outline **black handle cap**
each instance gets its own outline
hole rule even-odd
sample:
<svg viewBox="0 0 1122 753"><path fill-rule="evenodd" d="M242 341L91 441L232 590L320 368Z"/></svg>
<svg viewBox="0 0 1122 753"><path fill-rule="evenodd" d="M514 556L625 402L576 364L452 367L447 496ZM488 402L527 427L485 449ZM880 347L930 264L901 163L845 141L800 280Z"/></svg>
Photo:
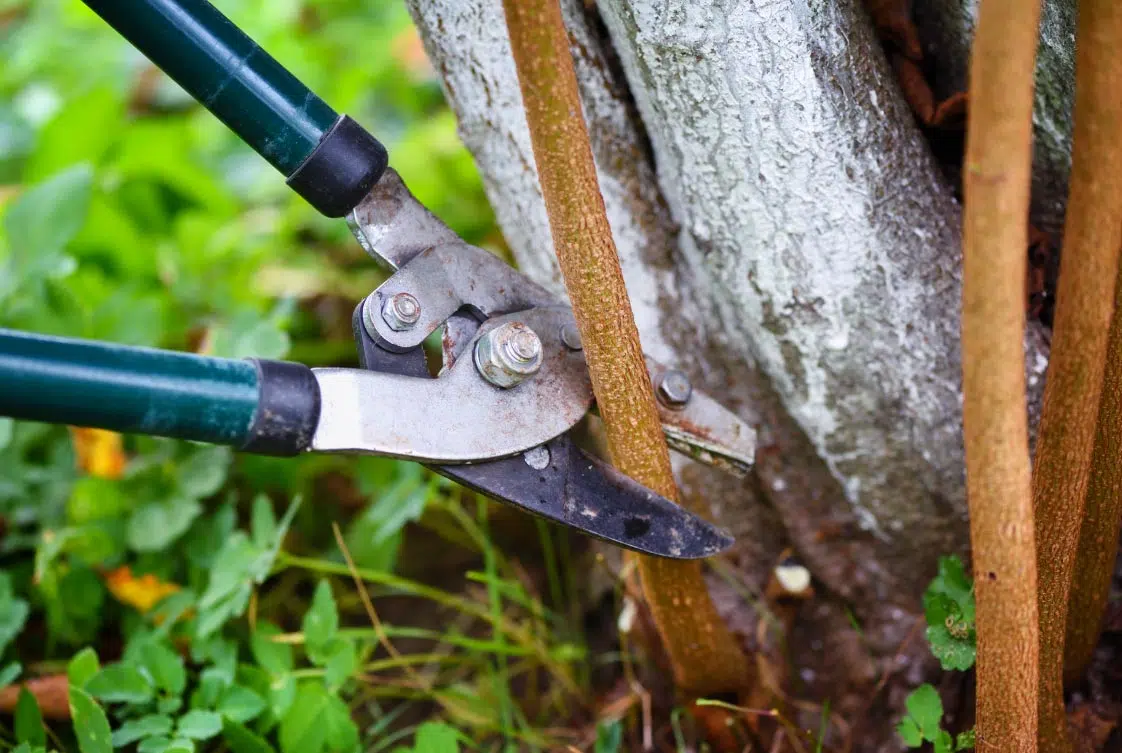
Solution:
<svg viewBox="0 0 1122 753"><path fill-rule="evenodd" d="M317 146L287 179L287 184L326 217L343 217L361 201L383 174L388 164L388 154L383 145L359 124L348 116L342 115L322 138Z"/></svg>
<svg viewBox="0 0 1122 753"><path fill-rule="evenodd" d="M261 359L251 359L257 367L259 395L257 408L246 441L239 449L246 452L268 455L291 456L306 450L310 445L319 420L321 401L318 383L311 369L299 363Z"/></svg>

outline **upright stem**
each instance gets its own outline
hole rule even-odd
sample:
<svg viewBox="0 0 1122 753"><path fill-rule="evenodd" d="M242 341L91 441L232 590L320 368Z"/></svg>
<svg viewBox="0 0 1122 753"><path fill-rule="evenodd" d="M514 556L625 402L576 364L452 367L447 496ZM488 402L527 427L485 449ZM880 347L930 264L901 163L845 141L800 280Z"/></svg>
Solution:
<svg viewBox="0 0 1122 753"><path fill-rule="evenodd" d="M977 606L977 743L979 751L1035 751L1037 736L1038 646L1037 582L1025 394L1023 340L1025 323L1022 279L1025 275L1031 152L1031 120L1039 3L1019 0L982 0L972 55L970 77L970 110L965 171L963 330L964 418L968 494Z"/></svg>
<svg viewBox="0 0 1122 753"><path fill-rule="evenodd" d="M1042 751L1070 751L1062 685L1065 630L1069 597L1079 541L1095 435L1122 234L1122 101L1116 89L1122 73L1122 7L1114 0L1083 0L1079 6L1072 171L1050 361L1035 461L1033 489L1039 580L1040 648L1040 738Z"/></svg>
<svg viewBox="0 0 1122 753"><path fill-rule="evenodd" d="M1067 618L1064 652L1064 677L1066 683L1074 682L1082 675L1090 661L1100 635L1116 559L1122 522L1122 270L1120 270L1115 297L1115 310L1110 332L1099 412L1097 432L1092 459L1084 516L1075 564Z"/></svg>
<svg viewBox="0 0 1122 753"><path fill-rule="evenodd" d="M599 186L562 15L558 0L504 0L504 7L540 181L555 248L580 333L612 460L620 470L669 499L678 496L651 386ZM672 665L676 682L686 692L698 695L744 688L750 681L750 669L746 658L716 612L706 590L699 563L639 558L640 581Z"/></svg>

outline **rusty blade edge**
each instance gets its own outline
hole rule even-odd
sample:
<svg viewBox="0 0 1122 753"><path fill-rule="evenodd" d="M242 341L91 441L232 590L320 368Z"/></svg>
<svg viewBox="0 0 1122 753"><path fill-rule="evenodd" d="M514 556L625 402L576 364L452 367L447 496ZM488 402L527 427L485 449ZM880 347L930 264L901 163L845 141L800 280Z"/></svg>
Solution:
<svg viewBox="0 0 1122 753"><path fill-rule="evenodd" d="M614 544L653 556L675 559L697 559L716 555L733 544L733 538L725 532L577 448L567 436L561 436L534 450L511 458L470 465L432 466L435 471L471 488L531 513Z"/></svg>

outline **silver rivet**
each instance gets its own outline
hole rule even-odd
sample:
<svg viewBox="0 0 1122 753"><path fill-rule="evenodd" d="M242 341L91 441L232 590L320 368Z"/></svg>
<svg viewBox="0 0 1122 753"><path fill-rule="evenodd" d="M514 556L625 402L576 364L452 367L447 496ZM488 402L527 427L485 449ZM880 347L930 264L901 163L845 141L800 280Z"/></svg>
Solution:
<svg viewBox="0 0 1122 753"><path fill-rule="evenodd" d="M548 448L544 445L540 445L524 452L523 457L528 466L536 470L543 470L549 466L551 458Z"/></svg>
<svg viewBox="0 0 1122 753"><path fill-rule="evenodd" d="M395 331L404 331L410 329L419 321L421 314L421 307L417 299L411 294L403 292L392 295L384 301L381 312L383 319L388 327Z"/></svg>
<svg viewBox="0 0 1122 753"><path fill-rule="evenodd" d="M570 322L563 325L560 330L560 338L565 346L571 350L576 351L582 350L583 346L579 331L575 324Z"/></svg>
<svg viewBox="0 0 1122 753"><path fill-rule="evenodd" d="M474 350L474 360L478 371L488 382L505 389L514 387L535 374L540 369L543 359L542 343L534 331L521 322L507 322L489 331L479 338Z"/></svg>
<svg viewBox="0 0 1122 753"><path fill-rule="evenodd" d="M658 396L663 403L671 407L680 407L685 405L689 400L692 394L692 386L688 377L685 373L679 370L668 370L660 378L658 384Z"/></svg>

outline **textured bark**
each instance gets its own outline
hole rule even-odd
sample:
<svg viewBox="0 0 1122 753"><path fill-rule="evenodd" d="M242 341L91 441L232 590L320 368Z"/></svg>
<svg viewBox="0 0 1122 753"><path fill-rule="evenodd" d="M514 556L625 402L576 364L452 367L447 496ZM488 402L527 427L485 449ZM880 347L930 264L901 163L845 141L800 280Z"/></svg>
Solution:
<svg viewBox="0 0 1122 753"><path fill-rule="evenodd" d="M1068 180L1071 169L1072 119L1075 66L1075 0L1044 0L1035 73L1033 187L1031 209L1032 220L1040 229L1056 233L1061 232L1067 199ZM979 0L927 0L913 4L913 11L927 57L937 72L933 79L936 96L941 99L965 90L970 46L974 34Z"/></svg>
<svg viewBox="0 0 1122 753"><path fill-rule="evenodd" d="M681 247L688 260L706 272L733 347L760 364L843 488L860 522L884 542L878 560L910 578L916 593L930 573L935 553L957 549L967 538L962 468L958 311L960 289L959 212L898 92L860 8L852 2L743 3L730 10L717 2L601 1L601 8L652 140L662 186L674 216L682 225ZM1037 343L1028 364L1038 370L1045 362Z"/></svg>
<svg viewBox="0 0 1122 753"><path fill-rule="evenodd" d="M645 352L689 372L697 387L710 391L760 427L756 477L746 483L689 463L680 468L683 497L714 515L738 537L731 558L751 586L762 591L776 558L789 541L823 586L799 618L791 649L804 698L830 699L832 709L851 722L867 714L853 738L860 751L891 745L904 696L934 665L914 621L922 618L919 597L941 553L966 550L957 343L960 284L959 210L932 162L856 3L786 3L815 26L775 25L749 2L739 12L756 14L737 23L772 29L769 38L748 49L721 42L725 15L698 13L697 37L710 39L696 64L726 65L727 77L744 79L739 65L773 63L766 77L753 79L756 120L774 121L775 112L821 112L821 129L800 131L789 144L761 143L760 148L803 154L822 182L836 181L838 163L854 167L850 192L871 197L868 211L847 213L841 231L771 248L772 221L745 229L745 218L779 216L801 184L777 167L758 205L743 201L744 190L710 194L730 215L712 231L723 241L706 256L676 222L691 219L665 203L653 165L676 164L677 139L656 140L654 159L612 46L596 14L581 0L564 0L564 10L601 187ZM555 290L562 291L499 0L407 0L459 122L460 134L474 155L496 214L521 269ZM824 312L853 333L861 352L849 359L850 370L870 368L877 378L831 379L833 359L814 360L824 338L837 343L821 325L806 335L815 351L786 338L793 367L785 382L829 384L835 399L875 406L860 422L863 430L838 437L825 461L817 454L823 427L842 420L835 412L799 416L812 431L794 421L763 368L787 369L753 357L732 289L760 297L749 309L767 308L792 329L815 324L814 304L805 306L801 287L753 286L747 278L714 280L714 272L736 264L739 257L786 269L829 265L882 276L883 285L852 292ZM698 82L700 71L680 87L700 87L697 95L673 91L660 130L680 132L684 145L708 135L730 145L681 179L686 184L758 173L738 159L753 150L753 137L720 107L725 70L715 70L713 82ZM908 396L891 397L875 384L885 374L894 385L905 381L922 368L915 390L925 401L933 391L948 399L944 431L932 434L916 421ZM926 336L945 354L931 365L947 389L934 391L922 356L896 357L918 341L881 298L892 298L893 281L905 282L900 303L906 322L932 317ZM786 101L772 96L765 87L810 60L821 80L844 86L849 98L827 85ZM733 630L752 645L756 616L722 581L710 578L711 593ZM863 528L845 490L874 494L899 510L906 525L895 531L891 509L871 527ZM823 228L840 216L832 196L798 204L797 227ZM1038 396L1047 355L1038 330L1028 333L1028 379ZM665 49L657 36L642 41L651 54L689 63L694 54ZM900 453L892 458L856 439L877 432ZM729 121L720 131L690 132L691 124L705 118ZM824 23L826 40L851 39L852 51L819 44L817 28ZM917 465L922 479L941 476L950 479L942 490L914 480ZM897 676L878 697L869 697L880 676ZM912 292L923 285L937 291L937 306ZM834 459L840 456L871 463L876 473ZM874 335L889 338L874 353L866 341ZM675 0L667 4L683 13L695 3ZM821 719L810 710L803 724L816 727ZM631 43L617 34L614 43L626 52ZM918 522L934 509L933 523Z"/></svg>
<svg viewBox="0 0 1122 753"><path fill-rule="evenodd" d="M1026 323L1022 282L1026 273L1027 230L1025 220L1028 209L1031 177L1033 69L1040 3L1020 0L983 0L972 56L970 75L971 104L964 169L964 272L963 305L964 425L972 549L974 562L978 648L976 668L977 751L1036 751L1039 675L1037 581L1024 377L1020 344Z"/></svg>
<svg viewBox="0 0 1122 753"><path fill-rule="evenodd" d="M1122 74L1122 6L1114 0L1087 0L1080 4L1073 159L1070 200L1059 280L1052 353L1033 475L1039 586L1041 674L1040 725L1042 751L1070 751L1062 686L1064 645L1068 606L1092 457L1122 239L1122 102L1117 93L1117 83Z"/></svg>
<svg viewBox="0 0 1122 753"><path fill-rule="evenodd" d="M628 296L599 187L559 0L506 0L504 8L552 238L581 337L612 461L620 470L669 499L677 500L678 492ZM638 567L644 594L672 667L677 687L694 696L741 690L751 685L748 661L719 617L707 593L699 562L676 562L640 556Z"/></svg>
<svg viewBox="0 0 1122 753"><path fill-rule="evenodd" d="M1066 682L1074 682L1083 676L1099 640L1118 551L1120 528L1122 524L1122 285L1116 281L1115 308L1108 345L1096 436L1083 518L1068 610L1064 646L1064 673Z"/></svg>

